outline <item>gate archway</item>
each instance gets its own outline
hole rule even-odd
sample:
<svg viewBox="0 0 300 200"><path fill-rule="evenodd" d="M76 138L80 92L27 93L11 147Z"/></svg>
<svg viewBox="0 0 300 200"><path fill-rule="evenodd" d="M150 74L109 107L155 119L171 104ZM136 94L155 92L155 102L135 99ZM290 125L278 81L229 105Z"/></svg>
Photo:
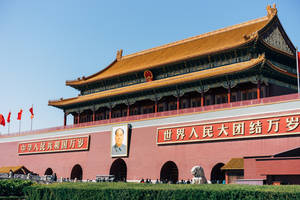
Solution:
<svg viewBox="0 0 300 200"><path fill-rule="evenodd" d="M178 169L176 164L172 161L169 161L165 163L162 167L160 173L160 180L164 182L168 182L175 183L178 181Z"/></svg>
<svg viewBox="0 0 300 200"><path fill-rule="evenodd" d="M211 173L211 177L210 179L212 183L222 183L223 181L224 179L225 181L225 175L224 171L220 170L222 169L220 168L224 166L224 163L219 163L215 165L212 169Z"/></svg>
<svg viewBox="0 0 300 200"><path fill-rule="evenodd" d="M71 177L69 178L74 179L76 178L78 180L82 180L82 176L83 172L82 167L78 164L76 164L72 169L71 173Z"/></svg>
<svg viewBox="0 0 300 200"><path fill-rule="evenodd" d="M47 168L44 174L45 175L52 175L53 174L53 170L51 168Z"/></svg>
<svg viewBox="0 0 300 200"><path fill-rule="evenodd" d="M112 164L110 169L110 173L108 174L113 175L115 176L115 181L126 181L127 179L127 166L124 160L119 158L120 159L115 160Z"/></svg>

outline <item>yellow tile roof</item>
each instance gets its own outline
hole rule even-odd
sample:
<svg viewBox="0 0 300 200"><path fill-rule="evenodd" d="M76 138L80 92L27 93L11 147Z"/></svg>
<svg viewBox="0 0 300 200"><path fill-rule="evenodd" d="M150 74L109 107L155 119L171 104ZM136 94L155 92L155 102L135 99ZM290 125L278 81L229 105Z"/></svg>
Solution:
<svg viewBox="0 0 300 200"><path fill-rule="evenodd" d="M234 48L248 43L258 38L258 32L264 28L274 17L277 13L276 7L272 8L267 6L268 16L253 20L240 24L228 27L218 30L193 37L158 47L139 52L126 56L120 57L120 52L118 52L118 58L107 67L99 72L88 77L79 78L76 80L70 81L66 81L66 85L74 86L86 84L120 75L153 68L159 66L181 61L184 60L211 54Z"/></svg>
<svg viewBox="0 0 300 200"><path fill-rule="evenodd" d="M9 172L11 169L14 173L19 170L25 167L23 166L8 166L6 167L0 167L0 173L9 173ZM27 170L26 167L25 169Z"/></svg>
<svg viewBox="0 0 300 200"><path fill-rule="evenodd" d="M185 83L203 79L220 76L223 76L227 74L231 74L246 70L253 67L262 62L266 60L264 56L260 56L259 58L249 60L249 61L242 62L229 65L205 70L176 76L158 80L151 81L124 87L113 89L91 94L72 98L66 99L57 100L48 102L49 105L58 107L63 106L70 105L82 102L104 98L108 96L113 96L131 93L135 92L148 90L181 83Z"/></svg>
<svg viewBox="0 0 300 200"><path fill-rule="evenodd" d="M222 167L220 168L223 170L243 170L244 168L244 159L242 158L232 158L229 162Z"/></svg>

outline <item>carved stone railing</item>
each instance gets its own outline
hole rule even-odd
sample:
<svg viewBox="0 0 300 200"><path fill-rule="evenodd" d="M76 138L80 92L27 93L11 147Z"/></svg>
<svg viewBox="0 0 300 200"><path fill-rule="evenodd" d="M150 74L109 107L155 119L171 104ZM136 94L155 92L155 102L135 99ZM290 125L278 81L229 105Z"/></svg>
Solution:
<svg viewBox="0 0 300 200"><path fill-rule="evenodd" d="M16 179L29 180L40 183L50 183L55 182L55 177L52 175L43 175L45 176L34 175L30 174L30 173L26 175L27 174L14 174L4 173L0 173L0 179Z"/></svg>
<svg viewBox="0 0 300 200"><path fill-rule="evenodd" d="M115 176L113 175L96 175L96 182L111 182L115 181Z"/></svg>
<svg viewBox="0 0 300 200"><path fill-rule="evenodd" d="M9 174L7 173L0 173L0 179L9 179Z"/></svg>

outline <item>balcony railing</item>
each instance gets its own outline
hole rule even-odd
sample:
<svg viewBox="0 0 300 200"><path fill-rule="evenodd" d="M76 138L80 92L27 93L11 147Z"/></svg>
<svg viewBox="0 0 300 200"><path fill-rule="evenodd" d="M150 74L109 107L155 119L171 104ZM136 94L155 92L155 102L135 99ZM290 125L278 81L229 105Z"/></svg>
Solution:
<svg viewBox="0 0 300 200"><path fill-rule="evenodd" d="M29 131L18 133L12 133L0 136L0 138L20 136L25 135L29 135L46 133L60 131L77 128L81 128L85 127L103 125L112 123L125 122L150 119L155 118L173 116L187 114L197 113L211 111L216 111L222 109L235 108L247 106L282 102L291 101L299 99L300 95L296 93L293 94L278 96L264 98L240 101L229 103L221 104L217 104L200 107L195 107L176 110L167 111L152 113L137 115L133 115L96 121L76 124L71 125L54 127Z"/></svg>

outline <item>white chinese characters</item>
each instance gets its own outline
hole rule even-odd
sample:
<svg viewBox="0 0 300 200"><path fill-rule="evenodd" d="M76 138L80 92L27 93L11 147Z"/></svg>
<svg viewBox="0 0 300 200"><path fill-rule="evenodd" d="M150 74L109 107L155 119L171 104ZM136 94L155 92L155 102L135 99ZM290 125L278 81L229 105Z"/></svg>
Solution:
<svg viewBox="0 0 300 200"><path fill-rule="evenodd" d="M276 117L262 118L250 120L250 119L235 121L218 122L205 124L193 125L178 127L163 128L158 130L158 143L164 143L183 142L220 139L230 139L248 137L277 135L282 134L296 134L300 133L300 122L298 116L284 116L280 117Z"/></svg>

